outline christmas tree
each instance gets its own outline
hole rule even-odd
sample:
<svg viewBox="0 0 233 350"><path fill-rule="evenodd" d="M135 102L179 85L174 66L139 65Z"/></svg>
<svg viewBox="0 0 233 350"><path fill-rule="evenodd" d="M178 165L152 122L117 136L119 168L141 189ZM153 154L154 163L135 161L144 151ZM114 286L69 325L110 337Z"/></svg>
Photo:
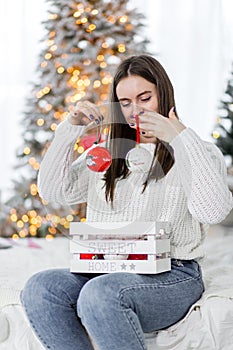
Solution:
<svg viewBox="0 0 233 350"><path fill-rule="evenodd" d="M52 208L38 196L37 177L41 160L50 144L58 124L65 119L77 102L83 99L87 99L100 104L107 101L109 88L116 65L128 55L147 52L148 40L141 35L144 24L144 16L135 9L131 8L128 0L111 1L107 0L91 0L87 1L65 0L49 0L48 18L43 24L45 28L45 36L42 40L43 48L39 58L38 68L35 74L37 80L32 85L31 94L25 102L25 110L23 114L22 124L24 129L22 136L22 145L17 152L16 176L13 180L13 193L11 197L2 207L0 222L1 235L10 236L14 238L32 236L51 238L68 230L70 221L85 220L85 204L72 208L68 214L67 209L60 206ZM78 140L74 150L78 153L83 152L84 148Z"/></svg>
<svg viewBox="0 0 233 350"><path fill-rule="evenodd" d="M226 158L226 160L229 172L232 172L232 176L233 174L232 170L233 164L233 70L229 79L228 80L226 89L222 99L219 106L218 111L219 114L217 118L215 127L212 135L215 140L216 145L218 146Z"/></svg>

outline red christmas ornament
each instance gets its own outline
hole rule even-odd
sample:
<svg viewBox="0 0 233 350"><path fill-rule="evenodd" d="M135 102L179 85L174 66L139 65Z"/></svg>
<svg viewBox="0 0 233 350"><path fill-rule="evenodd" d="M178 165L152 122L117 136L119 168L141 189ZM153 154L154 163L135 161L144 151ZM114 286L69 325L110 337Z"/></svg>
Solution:
<svg viewBox="0 0 233 350"><path fill-rule="evenodd" d="M85 253L81 253L80 255L80 259L85 259L83 260L89 259L87 260L93 259L91 260L95 259L93 260L98 259L103 259L103 255L101 254L93 254Z"/></svg>
<svg viewBox="0 0 233 350"><path fill-rule="evenodd" d="M128 260L147 260L147 254L131 254L128 256Z"/></svg>
<svg viewBox="0 0 233 350"><path fill-rule="evenodd" d="M96 135L86 135L82 137L79 143L79 146L82 146L84 149L85 150L91 147L96 140Z"/></svg>
<svg viewBox="0 0 233 350"><path fill-rule="evenodd" d="M91 170L95 172L103 172L107 170L110 166L112 162L112 158L109 152L106 148L97 146L93 148L87 153L86 160L87 167Z"/></svg>
<svg viewBox="0 0 233 350"><path fill-rule="evenodd" d="M80 259L92 259L95 255L96 254L91 254L81 253L80 255Z"/></svg>

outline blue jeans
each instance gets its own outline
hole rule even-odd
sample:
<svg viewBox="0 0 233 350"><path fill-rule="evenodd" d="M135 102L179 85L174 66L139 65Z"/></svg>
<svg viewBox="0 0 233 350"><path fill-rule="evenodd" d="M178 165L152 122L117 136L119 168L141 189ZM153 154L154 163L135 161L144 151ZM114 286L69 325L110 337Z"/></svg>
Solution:
<svg viewBox="0 0 233 350"><path fill-rule="evenodd" d="M117 273L96 275L90 274L75 274L66 269L55 269L39 272L30 278L21 294L21 299L28 318L38 337L46 349L61 350L93 350L89 335L100 350L146 350L144 334L170 326L183 318L193 303L198 300L204 291L204 287L199 266L196 261L172 260L172 267L171 271L159 274L151 275L124 273Z"/></svg>

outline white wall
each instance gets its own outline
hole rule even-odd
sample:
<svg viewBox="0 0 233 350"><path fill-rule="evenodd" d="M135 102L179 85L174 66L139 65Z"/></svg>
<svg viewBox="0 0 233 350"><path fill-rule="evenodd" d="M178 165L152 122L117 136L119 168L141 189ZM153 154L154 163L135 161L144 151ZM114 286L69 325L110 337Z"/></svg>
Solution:
<svg viewBox="0 0 233 350"><path fill-rule="evenodd" d="M16 176L13 167L16 163L15 154L17 147L21 142L20 137L20 128L19 124L25 104L25 98L29 91L29 82L33 80L38 54L40 47L38 43L44 34L44 30L40 23L47 17L46 10L45 0L34 1L28 0L0 0L0 43L1 47L0 64L0 140L0 162L1 166L0 177L0 189L3 193L4 198L7 197L8 187L10 187L11 179Z"/></svg>
<svg viewBox="0 0 233 350"><path fill-rule="evenodd" d="M138 0L139 8L146 10L148 21L148 35L152 41L151 49L156 52L157 59L161 62L166 69L174 85L177 107L180 117L185 124L193 128L204 139L213 141L211 135L217 114L218 101L221 97L226 84L226 80L229 74L233 60L233 0L164 0L142 1Z"/></svg>

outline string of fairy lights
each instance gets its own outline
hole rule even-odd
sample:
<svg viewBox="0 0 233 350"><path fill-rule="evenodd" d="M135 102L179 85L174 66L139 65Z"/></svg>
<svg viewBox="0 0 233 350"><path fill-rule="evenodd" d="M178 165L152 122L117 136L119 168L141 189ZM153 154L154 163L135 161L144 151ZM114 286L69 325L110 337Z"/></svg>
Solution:
<svg viewBox="0 0 233 350"><path fill-rule="evenodd" d="M220 137L220 133L216 128L214 131L213 129L212 135L214 139L218 139ZM220 123L220 119L218 116L216 119L216 123L219 124Z"/></svg>
<svg viewBox="0 0 233 350"><path fill-rule="evenodd" d="M213 131L212 132L212 137L217 140L218 139L223 136L225 136L221 127L222 124L226 129L230 129L232 123L229 119L228 121L225 114L223 117L219 117L219 115L215 120L215 127ZM228 102L227 105L228 108L231 112L232 114L233 110L233 103Z"/></svg>
<svg viewBox="0 0 233 350"><path fill-rule="evenodd" d="M77 66L72 66L65 68L57 59L54 63L57 75L69 74L69 79L66 81L68 86L73 93L65 98L65 102L68 107L66 111L61 109L54 111L53 115L54 119L50 126L51 131L55 131L59 123L64 120L72 109L74 104L86 96L86 89L90 87L99 91L99 105L108 99L108 88L112 81L112 75L107 71L108 64L106 56L115 56L116 52L111 47L111 37L103 38L100 51L96 58L96 62L99 66L99 79L95 79L93 83L87 74L83 73L81 68ZM37 236L38 229L45 223L49 221L50 225L47 229L46 240L52 240L58 232L59 225L65 229L69 229L70 224L74 219L75 211L63 217L50 213L43 215L39 215L35 209L29 210L25 213L21 214L13 207L10 211L9 219L11 223L15 224L16 230L11 236L15 240L29 236ZM94 32L97 28L96 23L90 23L89 19L99 14L98 9L85 6L81 2L76 5L73 15L76 25L82 26L82 29L88 33ZM56 42L56 38L57 34L55 30L50 30L46 44L48 48L40 65L42 70L46 68L58 49ZM52 104L46 101L45 97L50 94L52 88L52 84L47 84L37 92L36 95L40 109L46 114L54 108ZM114 24L117 22L124 25L124 30L128 31L132 30L132 26L127 15L117 16L111 14L106 19L109 23ZM24 147L23 154L28 157L28 164L37 172L40 167L40 162L34 157L29 155L33 152L29 146ZM79 155L86 151L81 139L78 139L74 147L74 151ZM30 192L31 196L38 196L38 188L36 183L30 183ZM116 45L117 52L121 54L126 52L126 46L123 42ZM41 116L36 121L37 126L42 129L45 125L46 119ZM83 62L83 66L90 66L94 62L87 58ZM49 14L49 20L56 20L59 14ZM103 137L105 137L109 131L108 127L103 129ZM70 48L71 53L77 52L77 47ZM63 52L61 59L66 59L68 55ZM41 198L42 203L45 207L48 203ZM81 222L86 220L84 216L79 218Z"/></svg>

